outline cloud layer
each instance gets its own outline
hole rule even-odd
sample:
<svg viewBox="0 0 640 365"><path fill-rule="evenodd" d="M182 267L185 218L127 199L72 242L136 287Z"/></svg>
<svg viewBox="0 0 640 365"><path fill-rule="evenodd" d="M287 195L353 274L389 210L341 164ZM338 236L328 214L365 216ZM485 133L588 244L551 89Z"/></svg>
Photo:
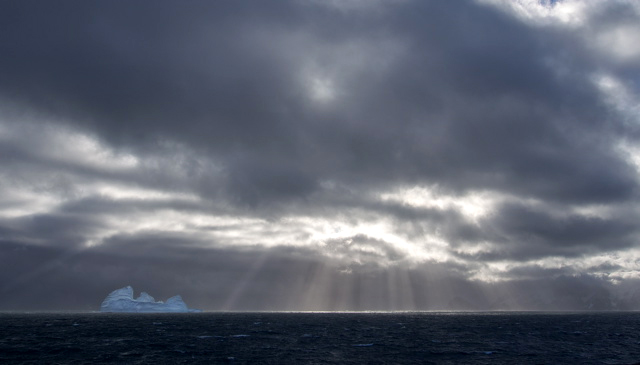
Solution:
<svg viewBox="0 0 640 365"><path fill-rule="evenodd" d="M55 271L65 278L52 287L93 287L67 278L92 271L96 278L93 288L119 287L127 277L150 286L152 275L138 270L137 262L165 268L167 292L183 286L207 308L243 308L263 297L263 309L314 309L425 308L465 305L459 294L473 288L483 295L512 299L487 300L483 307L527 307L515 299L524 279L555 288L561 280L606 289L638 278L638 172L640 157L637 147L640 83L640 47L634 41L640 33L640 8L632 1L355 1L194 1L132 1L5 2L0 7L0 74L0 241L4 253L23 269L1 272L8 279L2 293L18 297L6 308L28 307L39 273ZM580 306L570 299L560 304L538 303L536 308ZM424 298L449 291L442 303ZM288 276L303 278L296 285L280 283ZM207 278L209 285L191 282L192 275ZM213 289L225 300L208 298ZM276 292L288 303L272 301Z"/></svg>

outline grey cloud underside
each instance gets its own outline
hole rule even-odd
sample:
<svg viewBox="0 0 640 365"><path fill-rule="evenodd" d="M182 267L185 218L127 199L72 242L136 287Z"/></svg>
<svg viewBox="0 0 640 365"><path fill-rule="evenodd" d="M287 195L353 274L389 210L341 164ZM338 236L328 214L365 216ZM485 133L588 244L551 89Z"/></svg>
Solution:
<svg viewBox="0 0 640 365"><path fill-rule="evenodd" d="M251 231L250 222L186 226L182 232L152 228L114 232L116 225L162 212L261 219L274 228L247 235L258 245L276 236L275 230L286 231L291 242L280 242L267 250L280 258L270 263L275 282L284 261L297 273L348 267L358 279L384 274L380 267L390 264L405 271L414 283L423 279L427 269L415 266L409 251L374 233L348 233L315 246L299 247L312 236L307 229L285 220L290 217L323 218L356 225L371 220L387 220L399 237L428 250L427 236L446 241L449 262L426 264L463 288L487 263L526 262L550 257L575 258L637 247L638 172L617 147L620 141L635 143L639 132L632 116L610 106L592 79L602 69L626 81L633 91L640 91L640 68L634 63L616 63L592 49L579 34L563 27L530 25L501 10L471 1L409 1L372 4L383 8L342 11L315 2L293 1L67 1L63 2L7 1L0 4L0 125L0 203L20 207L21 198L10 195L18 187L61 200L47 210L24 216L0 218L0 238L7 247L23 244L38 252L81 252L88 239L99 237L101 246L88 256L108 272L111 249L141 250L139 258L163 248L199 261L198 271L221 264L230 276L234 263L245 269L262 254L224 247L225 231ZM380 193L411 186L429 186L448 196L490 192L504 198L486 215L471 221L458 207L424 207L379 198ZM84 161L71 150L59 152L70 132L91 136L118 155L137 158L135 170ZM504 279L537 282L582 274L586 288L599 286L607 267L557 270L527 265L502 272ZM100 183L166 192L167 196L145 199L113 199L86 188ZM637 12L616 2L589 20L592 31L620 22L638 22ZM121 283L164 295L146 278L139 283ZM606 216L583 214L578 208L608 208ZM179 292L193 307L208 307L194 300ZM450 301L462 307L478 297ZM94 293L98 297L115 288L102 287ZM196 253L195 247L209 247L211 254ZM448 305L420 299L425 306ZM339 270L326 276L341 281Z"/></svg>

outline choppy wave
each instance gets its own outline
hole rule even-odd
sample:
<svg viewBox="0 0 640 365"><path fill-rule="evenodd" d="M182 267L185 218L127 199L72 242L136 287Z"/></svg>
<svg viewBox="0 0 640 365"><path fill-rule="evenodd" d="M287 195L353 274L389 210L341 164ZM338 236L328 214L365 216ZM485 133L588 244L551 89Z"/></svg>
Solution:
<svg viewBox="0 0 640 365"><path fill-rule="evenodd" d="M337 313L226 313L191 314L0 314L0 363L125 363L132 364L155 363L178 363L348 364L352 363L383 364L389 363L454 364L640 364L640 313Z"/></svg>

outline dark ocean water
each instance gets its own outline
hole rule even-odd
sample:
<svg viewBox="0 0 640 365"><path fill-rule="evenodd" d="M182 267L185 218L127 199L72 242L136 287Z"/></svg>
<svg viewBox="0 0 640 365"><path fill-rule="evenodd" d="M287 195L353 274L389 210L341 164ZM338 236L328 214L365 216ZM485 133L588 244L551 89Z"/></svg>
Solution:
<svg viewBox="0 0 640 365"><path fill-rule="evenodd" d="M299 364L408 364L640 364L640 313L412 313L219 313L173 314L35 313L28 314L0 313L0 364L22 363L31 364L73 364L106 363L129 364L165 363L170 364L216 363Z"/></svg>

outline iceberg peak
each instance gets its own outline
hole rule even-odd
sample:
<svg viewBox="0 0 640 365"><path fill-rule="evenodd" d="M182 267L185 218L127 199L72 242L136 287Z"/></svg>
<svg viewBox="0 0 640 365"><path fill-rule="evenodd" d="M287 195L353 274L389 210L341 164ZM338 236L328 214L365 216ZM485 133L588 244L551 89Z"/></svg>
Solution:
<svg viewBox="0 0 640 365"><path fill-rule="evenodd" d="M155 300L152 296L145 292L141 293L138 298L134 299L134 292L132 286L128 286L115 290L108 295L101 304L100 312L127 312L142 313L149 312L153 313L174 312L180 313L191 312L200 312L200 310L188 308L186 304L182 299L180 295L173 296L165 302Z"/></svg>
<svg viewBox="0 0 640 365"><path fill-rule="evenodd" d="M141 292L141 293L137 299L135 299L136 301L141 302L155 302L155 300L152 296L145 292ZM160 301L159 301L160 303L162 302Z"/></svg>

